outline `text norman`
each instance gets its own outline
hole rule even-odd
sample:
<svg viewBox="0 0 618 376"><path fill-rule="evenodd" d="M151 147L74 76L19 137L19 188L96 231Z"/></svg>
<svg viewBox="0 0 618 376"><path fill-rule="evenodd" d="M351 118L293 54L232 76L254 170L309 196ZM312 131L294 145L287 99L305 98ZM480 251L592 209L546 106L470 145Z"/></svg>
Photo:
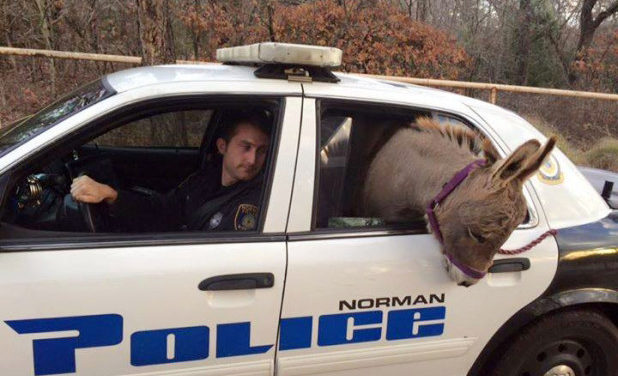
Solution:
<svg viewBox="0 0 618 376"><path fill-rule="evenodd" d="M412 306L421 304L425 305L428 304L445 303L445 296L444 292L439 294L420 295L412 296L410 295L402 297L391 297L369 298L346 300L339 301L339 311L347 310L366 309L385 307Z"/></svg>

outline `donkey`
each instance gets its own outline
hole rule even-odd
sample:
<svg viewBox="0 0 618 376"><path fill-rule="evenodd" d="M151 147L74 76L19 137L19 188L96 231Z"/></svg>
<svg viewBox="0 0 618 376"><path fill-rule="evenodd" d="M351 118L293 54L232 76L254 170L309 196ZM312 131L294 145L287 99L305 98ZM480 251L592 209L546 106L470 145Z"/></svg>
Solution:
<svg viewBox="0 0 618 376"><path fill-rule="evenodd" d="M421 118L409 127L401 128L379 149L369 166L362 190L363 211L365 216L382 218L388 222L403 221L422 217L433 200L454 175L468 166L469 173L453 191L438 205L433 210L439 229L436 235L441 242L447 270L451 278L460 285L469 286L479 281L492 264L495 254L517 226L525 219L527 208L522 189L523 183L536 172L553 148L556 140L552 136L543 147L537 140L528 140L505 159L501 159L489 140L464 127L451 125L442 125L427 118ZM474 163L482 157L476 168ZM479 273L466 273L468 269Z"/></svg>

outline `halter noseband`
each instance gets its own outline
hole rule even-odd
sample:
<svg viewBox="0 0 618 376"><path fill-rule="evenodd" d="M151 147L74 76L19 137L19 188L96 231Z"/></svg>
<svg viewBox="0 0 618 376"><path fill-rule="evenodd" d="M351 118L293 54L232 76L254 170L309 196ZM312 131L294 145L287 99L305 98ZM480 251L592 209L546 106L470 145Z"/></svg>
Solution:
<svg viewBox="0 0 618 376"><path fill-rule="evenodd" d="M454 175L452 179L448 182L434 199L430 203L426 209L426 213L428 217L429 223L435 235L442 245L443 243L443 237L433 209L442 203L458 186L469 175L471 171L480 166L484 166L486 162L485 160L475 160Z"/></svg>

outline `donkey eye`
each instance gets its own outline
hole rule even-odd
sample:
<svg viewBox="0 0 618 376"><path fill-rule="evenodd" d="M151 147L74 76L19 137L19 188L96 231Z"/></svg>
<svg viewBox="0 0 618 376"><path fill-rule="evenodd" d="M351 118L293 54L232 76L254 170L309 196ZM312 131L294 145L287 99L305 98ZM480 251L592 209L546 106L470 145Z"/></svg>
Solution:
<svg viewBox="0 0 618 376"><path fill-rule="evenodd" d="M486 238L479 234L474 232L469 228L467 228L469 236L474 240L479 243L484 243L486 240Z"/></svg>

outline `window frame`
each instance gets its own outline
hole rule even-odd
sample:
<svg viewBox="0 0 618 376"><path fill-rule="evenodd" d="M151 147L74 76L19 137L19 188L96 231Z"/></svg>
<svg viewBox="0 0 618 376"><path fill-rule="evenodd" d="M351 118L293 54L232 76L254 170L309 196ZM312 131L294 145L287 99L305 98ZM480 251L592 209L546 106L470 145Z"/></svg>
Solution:
<svg viewBox="0 0 618 376"><path fill-rule="evenodd" d="M352 110L356 108L383 107L396 109L405 112L427 113L433 119L438 120L438 115L446 116L462 122L463 124L480 133L490 140L502 157L506 156L491 135L483 126L466 115L455 111L451 112L429 108L424 108L411 105L394 104L382 102L375 102L363 100L316 97L316 133L315 168L313 200L311 220L311 227L308 233L302 233L294 236L294 240L323 239L343 237L358 237L421 234L429 234L427 227L411 229L404 224L394 224L382 226L338 228L316 228L317 221L318 199L320 183L320 136L322 115L331 107L342 109L348 108ZM528 220L518 226L515 230L534 228L539 225L538 212L526 183L523 188L528 212Z"/></svg>
<svg viewBox="0 0 618 376"><path fill-rule="evenodd" d="M67 154L73 149L111 130L127 124L136 119L154 115L158 113L178 111L190 109L205 109L230 106L256 105L256 102L265 107L272 106L274 118L264 182L260 198L262 208L257 229L253 231L238 231L204 232L200 231L184 232L180 231L137 233L98 233L30 230L20 226L18 227L39 236L15 238L0 238L0 253L22 251L146 246L165 245L177 245L279 241L285 238L283 234L262 232L267 214L281 135L281 129L286 109L286 94L266 94L258 96L250 94L191 94L182 96L171 95L143 100L128 104L90 120L80 127L78 131L66 134L13 165L0 176L0 215L3 215L12 187L31 172L48 164L44 162ZM211 118L203 136L202 144L198 148L201 152L208 137L208 130L211 126Z"/></svg>

